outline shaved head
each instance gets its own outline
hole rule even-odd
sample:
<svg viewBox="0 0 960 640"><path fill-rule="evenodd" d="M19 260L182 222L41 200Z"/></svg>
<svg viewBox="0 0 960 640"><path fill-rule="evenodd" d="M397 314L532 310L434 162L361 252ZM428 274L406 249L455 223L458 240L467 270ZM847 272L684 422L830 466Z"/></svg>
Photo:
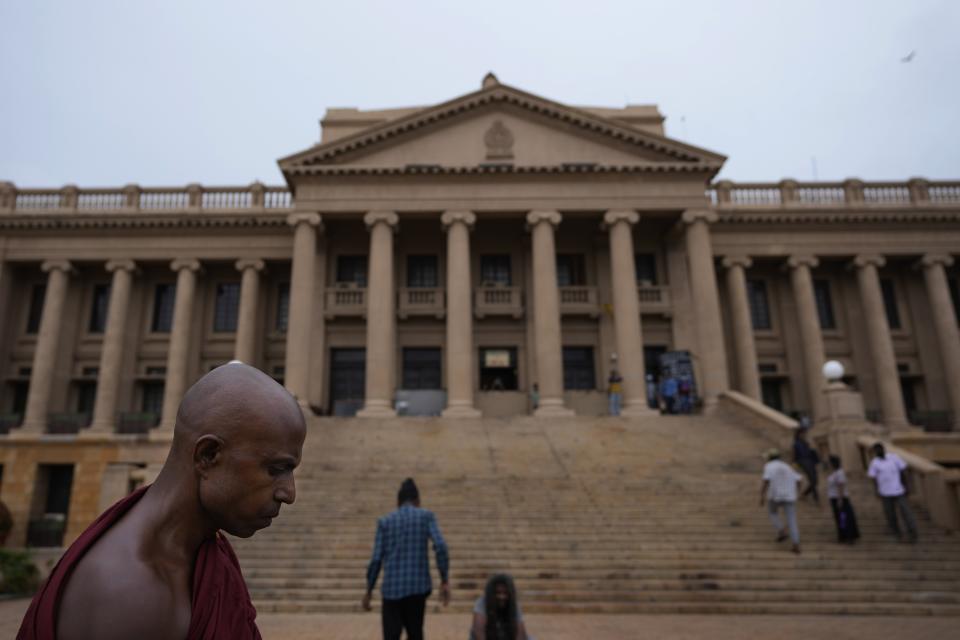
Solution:
<svg viewBox="0 0 960 640"><path fill-rule="evenodd" d="M256 438L265 434L257 432L264 427L272 431L296 430L305 431L304 418L295 398L273 379L258 369L237 361L212 369L186 392L179 408L175 427L172 455L185 450L192 454L192 447L198 437L207 434L219 436L225 440Z"/></svg>
<svg viewBox="0 0 960 640"><path fill-rule="evenodd" d="M240 537L247 537L267 526L279 513L282 504L292 504L295 498L294 469L299 465L306 432L306 424L300 408L293 396L274 380L256 368L236 361L217 368L205 375L186 392L178 411L172 447L164 469L179 482L196 485L187 489L194 492L204 518L217 528Z"/></svg>

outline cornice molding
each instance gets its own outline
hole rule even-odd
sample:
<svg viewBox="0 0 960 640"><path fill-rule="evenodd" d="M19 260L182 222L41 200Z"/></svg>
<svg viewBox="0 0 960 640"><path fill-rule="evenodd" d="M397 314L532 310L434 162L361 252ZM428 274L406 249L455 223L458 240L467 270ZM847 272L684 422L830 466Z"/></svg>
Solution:
<svg viewBox="0 0 960 640"><path fill-rule="evenodd" d="M75 213L53 214L0 215L0 231L13 230L92 229L119 229L196 228L253 227L286 227L286 212L272 215L225 215L195 214L145 215L141 213L129 216L103 215L79 215Z"/></svg>
<svg viewBox="0 0 960 640"><path fill-rule="evenodd" d="M501 174L592 174L600 173L609 174L628 173L699 173L708 174L719 169L719 167L705 164L668 162L652 163L646 164L629 164L607 165L594 164L528 165L497 164L464 166L443 166L439 165L394 167L307 165L291 167L285 170L288 175L295 176L313 175L334 176L430 175L478 175Z"/></svg>

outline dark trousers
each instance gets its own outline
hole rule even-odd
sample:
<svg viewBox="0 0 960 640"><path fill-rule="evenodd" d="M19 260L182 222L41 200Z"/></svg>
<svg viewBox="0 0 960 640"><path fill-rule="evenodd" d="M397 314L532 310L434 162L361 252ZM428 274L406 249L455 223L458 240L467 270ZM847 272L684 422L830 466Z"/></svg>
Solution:
<svg viewBox="0 0 960 640"><path fill-rule="evenodd" d="M905 495L888 497L884 496L881 497L888 526L890 531L894 534L899 537L901 533L898 523L897 513L898 509L907 531L908 537L915 540L917 537L917 532L914 518L909 506Z"/></svg>
<svg viewBox="0 0 960 640"><path fill-rule="evenodd" d="M831 505L836 525L838 538L838 542L852 543L860 537L859 531L854 510L848 498L844 497L842 498L830 498Z"/></svg>
<svg viewBox="0 0 960 640"><path fill-rule="evenodd" d="M818 476L816 463L809 460L803 460L798 463L807 479L809 485L800 497L805 497L811 494L814 501L819 504L818 483Z"/></svg>
<svg viewBox="0 0 960 640"><path fill-rule="evenodd" d="M407 640L423 640L423 627L426 601L428 594L416 595L394 600L386 599L382 600L382 624L384 640L400 640L402 632L405 628Z"/></svg>

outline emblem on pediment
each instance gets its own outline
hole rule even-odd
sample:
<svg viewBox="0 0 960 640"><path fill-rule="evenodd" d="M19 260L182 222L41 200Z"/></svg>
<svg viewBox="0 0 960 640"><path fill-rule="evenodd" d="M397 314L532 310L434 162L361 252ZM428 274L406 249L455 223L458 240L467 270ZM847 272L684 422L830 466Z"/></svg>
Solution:
<svg viewBox="0 0 960 640"><path fill-rule="evenodd" d="M514 137L512 133L500 120L496 120L486 132L484 136L484 140L487 148L486 160L504 160L513 159L513 153Z"/></svg>

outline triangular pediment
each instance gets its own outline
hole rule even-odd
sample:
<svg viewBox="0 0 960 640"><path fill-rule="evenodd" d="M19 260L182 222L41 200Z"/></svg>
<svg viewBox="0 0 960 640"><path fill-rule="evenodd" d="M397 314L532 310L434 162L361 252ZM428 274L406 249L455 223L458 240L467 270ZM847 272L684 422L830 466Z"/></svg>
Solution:
<svg viewBox="0 0 960 640"><path fill-rule="evenodd" d="M536 170L616 170L691 171L715 174L723 164L724 156L661 136L579 109L559 104L502 84L493 84L477 92L382 123L279 160L280 167L287 176L313 173L422 171L441 172L449 170L460 173L488 169L527 171Z"/></svg>

